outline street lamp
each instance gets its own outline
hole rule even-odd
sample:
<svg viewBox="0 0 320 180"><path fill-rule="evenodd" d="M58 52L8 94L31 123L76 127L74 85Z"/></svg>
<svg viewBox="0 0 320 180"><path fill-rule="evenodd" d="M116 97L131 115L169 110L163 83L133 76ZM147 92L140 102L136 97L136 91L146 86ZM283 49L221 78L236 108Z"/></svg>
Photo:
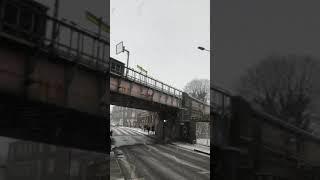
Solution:
<svg viewBox="0 0 320 180"><path fill-rule="evenodd" d="M204 51L206 51L210 53L212 51L209 49L207 49L201 46L198 46L198 49ZM212 60L213 66L212 73L214 73L214 61L215 63L214 59L214 55L215 55L213 52ZM212 82L213 85L213 79L212 77L211 83ZM213 50L215 50L214 48ZM213 77L215 76L211 76Z"/></svg>
<svg viewBox="0 0 320 180"><path fill-rule="evenodd" d="M197 48L203 51L207 51L209 52L211 51L205 48L200 46Z"/></svg>

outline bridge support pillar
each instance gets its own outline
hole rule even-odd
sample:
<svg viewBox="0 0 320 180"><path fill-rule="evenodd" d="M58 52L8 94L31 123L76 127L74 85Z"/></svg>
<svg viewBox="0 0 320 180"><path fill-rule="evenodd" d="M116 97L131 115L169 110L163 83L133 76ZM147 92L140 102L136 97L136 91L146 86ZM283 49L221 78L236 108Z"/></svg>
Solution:
<svg viewBox="0 0 320 180"><path fill-rule="evenodd" d="M196 122L192 121L189 123L189 142L193 144L197 143L196 142Z"/></svg>
<svg viewBox="0 0 320 180"><path fill-rule="evenodd" d="M180 130L180 126L179 122L176 117L176 113L170 114L172 113L162 112L158 112L156 116L155 117L155 128L157 138L161 141L165 143L167 143L173 140L175 140L179 139Z"/></svg>

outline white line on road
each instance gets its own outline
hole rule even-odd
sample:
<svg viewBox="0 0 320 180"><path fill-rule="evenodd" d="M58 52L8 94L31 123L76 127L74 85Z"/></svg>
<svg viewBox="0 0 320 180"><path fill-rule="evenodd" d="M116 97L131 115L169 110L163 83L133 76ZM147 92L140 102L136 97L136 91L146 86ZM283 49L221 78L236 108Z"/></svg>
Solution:
<svg viewBox="0 0 320 180"><path fill-rule="evenodd" d="M210 159L210 155L198 152L197 152L192 149L186 148L187 147L182 147L177 145L167 144L167 145L176 149L183 149L183 150L191 152L195 154L207 157L209 157Z"/></svg>
<svg viewBox="0 0 320 180"><path fill-rule="evenodd" d="M193 163L188 162L178 158L176 156L163 152L156 148L149 145L145 145L151 149L155 150L155 151L164 156L174 160L179 163L199 170L201 171L197 172L202 174L205 173L209 173L211 172L198 166L193 164Z"/></svg>
<svg viewBox="0 0 320 180"><path fill-rule="evenodd" d="M113 133L114 131L113 136L120 135L121 135L121 132L116 128L112 128Z"/></svg>
<svg viewBox="0 0 320 180"><path fill-rule="evenodd" d="M130 129L129 128L125 130L132 135L137 136L135 135L139 135L138 134L134 132Z"/></svg>
<svg viewBox="0 0 320 180"><path fill-rule="evenodd" d="M130 135L123 129L119 128L118 130L123 134L121 135Z"/></svg>

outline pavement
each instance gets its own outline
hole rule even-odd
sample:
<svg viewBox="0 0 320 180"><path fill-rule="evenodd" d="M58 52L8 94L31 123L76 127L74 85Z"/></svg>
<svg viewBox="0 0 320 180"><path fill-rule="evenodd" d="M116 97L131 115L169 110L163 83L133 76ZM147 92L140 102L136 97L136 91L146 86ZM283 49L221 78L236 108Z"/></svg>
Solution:
<svg viewBox="0 0 320 180"><path fill-rule="evenodd" d="M196 144L204 145L205 146L209 146L210 148L210 138L197 138L196 140Z"/></svg>
<svg viewBox="0 0 320 180"><path fill-rule="evenodd" d="M199 144L193 144L182 142L172 142L171 144L182 148L194 151L201 153L203 153L209 155L210 155L210 146L207 146Z"/></svg>
<svg viewBox="0 0 320 180"><path fill-rule="evenodd" d="M143 129L137 128L128 128L130 129L137 132L141 133L151 138L155 138L156 136L155 137L155 132L149 131L149 134L146 130L144 131Z"/></svg>
<svg viewBox="0 0 320 180"><path fill-rule="evenodd" d="M117 159L114 152L112 150L110 153L110 180L124 180L124 177L122 171L120 167Z"/></svg>

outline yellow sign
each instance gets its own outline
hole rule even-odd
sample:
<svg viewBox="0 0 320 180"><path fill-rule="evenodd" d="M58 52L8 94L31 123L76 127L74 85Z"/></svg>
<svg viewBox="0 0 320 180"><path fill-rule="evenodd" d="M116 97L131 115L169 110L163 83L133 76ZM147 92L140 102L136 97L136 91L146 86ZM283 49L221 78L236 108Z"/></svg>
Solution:
<svg viewBox="0 0 320 180"><path fill-rule="evenodd" d="M147 74L147 71L141 67L142 66L137 65L137 69L138 67L139 69Z"/></svg>
<svg viewBox="0 0 320 180"><path fill-rule="evenodd" d="M93 14L87 11L86 12L86 18L93 23L98 26L101 26L101 29L106 32L109 33L110 33L110 26L103 22L101 18L99 18Z"/></svg>

